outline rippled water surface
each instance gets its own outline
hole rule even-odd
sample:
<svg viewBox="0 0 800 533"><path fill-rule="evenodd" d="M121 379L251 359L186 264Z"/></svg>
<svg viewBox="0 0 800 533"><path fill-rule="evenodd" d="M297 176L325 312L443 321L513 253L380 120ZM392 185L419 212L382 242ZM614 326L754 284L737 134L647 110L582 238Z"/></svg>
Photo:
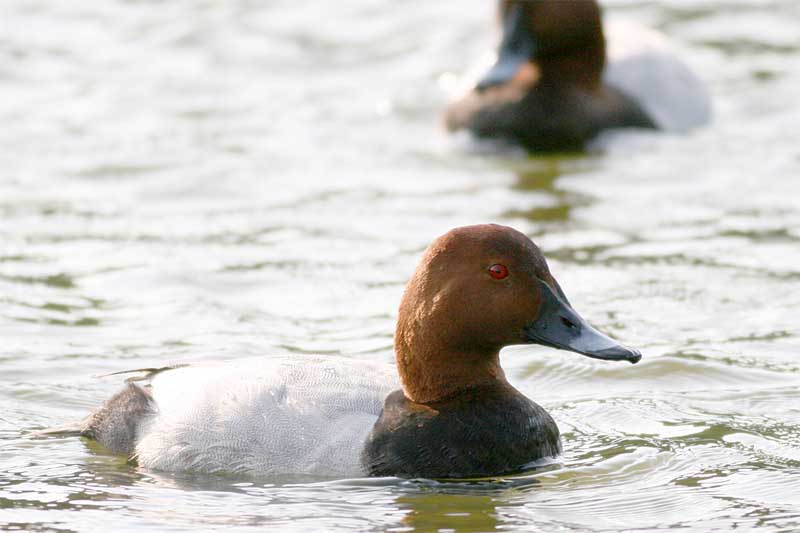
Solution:
<svg viewBox="0 0 800 533"><path fill-rule="evenodd" d="M586 155L530 158L478 149L442 133L438 118L449 81L492 44L490 1L451 2L367 0L344 2L60 2L53 0L5 0L0 7L0 455L0 530L184 530L225 529L454 531L800 530L800 145L797 134L800 117L800 9L796 0L607 2L608 12L664 31L707 83L714 100L714 123L689 135L617 134ZM502 360L513 382L552 413L563 433L565 453L558 463L523 478L471 484L389 480L249 479L165 475L139 470L79 439L32 440L24 432L79 418L119 387L119 379L91 376L159 363L289 352L337 353L391 362L393 321L404 283L428 241L453 226L488 221L504 222L525 231L541 245L576 308L599 327L645 351L639 366L606 363L540 347L508 348Z"/></svg>

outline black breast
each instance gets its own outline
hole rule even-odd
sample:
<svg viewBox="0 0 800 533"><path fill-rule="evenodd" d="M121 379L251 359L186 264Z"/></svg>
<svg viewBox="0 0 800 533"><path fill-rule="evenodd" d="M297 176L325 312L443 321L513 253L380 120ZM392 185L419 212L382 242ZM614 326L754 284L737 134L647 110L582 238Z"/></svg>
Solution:
<svg viewBox="0 0 800 533"><path fill-rule="evenodd" d="M482 477L517 472L527 463L543 457L557 455L561 450L559 432L555 423L545 410L511 387L485 389L472 389L445 401L428 404L417 404L406 399L402 391L395 391L387 397L383 410L367 440L361 459L363 467L372 476L448 478Z"/></svg>
<svg viewBox="0 0 800 533"><path fill-rule="evenodd" d="M655 124L642 108L631 98L608 85L591 94L579 89L557 85L543 85L535 88L519 101L496 105L488 105L471 116L468 127L478 137L508 138L532 152L577 151L585 149L587 143L604 130L618 128L656 128Z"/></svg>

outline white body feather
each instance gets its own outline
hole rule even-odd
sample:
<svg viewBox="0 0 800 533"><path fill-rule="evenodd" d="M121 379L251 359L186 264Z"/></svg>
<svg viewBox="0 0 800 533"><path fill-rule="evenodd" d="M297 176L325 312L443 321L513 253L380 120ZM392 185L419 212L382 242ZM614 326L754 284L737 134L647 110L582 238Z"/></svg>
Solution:
<svg viewBox="0 0 800 533"><path fill-rule="evenodd" d="M681 132L709 123L711 115L710 97L703 83L679 57L661 34L628 21L620 20L609 20L605 25L608 60L604 74L604 81L635 99L662 130Z"/></svg>
<svg viewBox="0 0 800 533"><path fill-rule="evenodd" d="M252 358L216 364L203 364L169 370L153 376L151 392L159 412L141 425L135 455L141 466L162 471L222 472L256 474L309 474L340 477L363 476L359 458L364 442L379 414L386 396L400 387L396 372L391 366L338 357L301 356L276 356Z"/></svg>

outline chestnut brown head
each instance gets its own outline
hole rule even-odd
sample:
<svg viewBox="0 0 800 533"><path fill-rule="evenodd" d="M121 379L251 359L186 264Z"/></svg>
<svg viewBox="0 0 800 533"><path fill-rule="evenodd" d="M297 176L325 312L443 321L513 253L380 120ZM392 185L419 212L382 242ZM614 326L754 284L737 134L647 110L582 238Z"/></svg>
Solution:
<svg viewBox="0 0 800 533"><path fill-rule="evenodd" d="M500 0L499 9L503 32L496 62L478 83L477 88L481 90L510 81L525 63L535 63L541 72L542 79L553 78L589 86L599 84L605 62L605 44L600 7L595 0Z"/></svg>
<svg viewBox="0 0 800 533"><path fill-rule="evenodd" d="M511 228L497 225L478 225L457 228L440 237L429 246L406 289L400 306L395 341L398 368L407 398L422 403L436 400L465 388L504 379L498 356L501 347L517 344L536 343L577 352L595 358L636 362L642 357L639 352L623 346L593 329L573 310L560 287L549 271L546 261L537 246L525 235Z"/></svg>

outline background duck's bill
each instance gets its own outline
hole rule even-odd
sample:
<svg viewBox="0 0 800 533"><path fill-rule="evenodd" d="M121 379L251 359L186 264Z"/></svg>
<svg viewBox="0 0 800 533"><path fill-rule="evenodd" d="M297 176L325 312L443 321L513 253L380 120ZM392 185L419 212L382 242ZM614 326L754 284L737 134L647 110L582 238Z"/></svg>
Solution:
<svg viewBox="0 0 800 533"><path fill-rule="evenodd" d="M481 90L508 82L513 78L525 62L529 61L534 54L536 48L536 44L532 36L526 27L524 18L525 10L521 4L517 3L511 7L504 17L503 28L503 36L499 46L497 60L476 85L476 89Z"/></svg>

